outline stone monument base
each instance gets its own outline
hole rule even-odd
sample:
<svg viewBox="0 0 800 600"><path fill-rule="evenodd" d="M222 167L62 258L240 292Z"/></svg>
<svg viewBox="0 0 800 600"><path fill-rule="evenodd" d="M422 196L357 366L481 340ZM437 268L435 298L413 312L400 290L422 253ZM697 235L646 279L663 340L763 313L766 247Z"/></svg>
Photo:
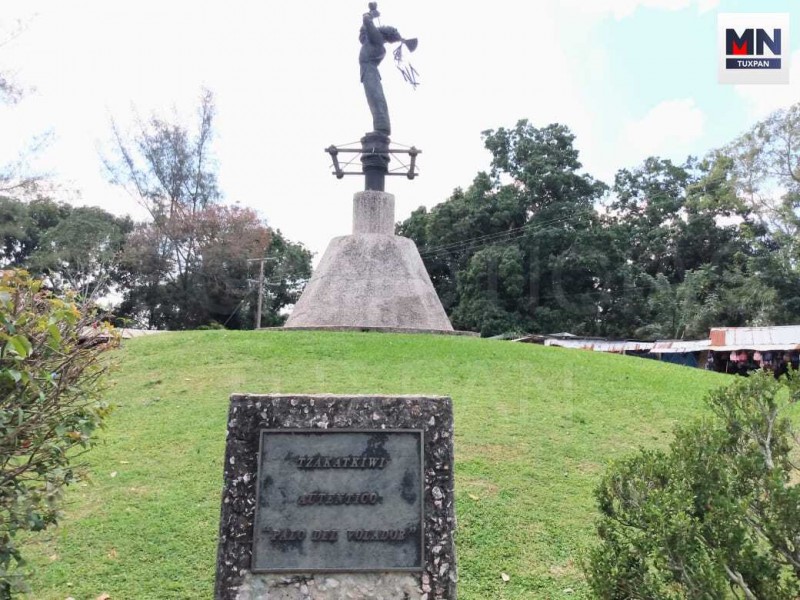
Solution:
<svg viewBox="0 0 800 600"><path fill-rule="evenodd" d="M433 287L413 240L399 236L376 233L362 233L353 235L337 237L331 241L319 265L286 323L285 328L382 328L452 333L453 329Z"/></svg>
<svg viewBox="0 0 800 600"><path fill-rule="evenodd" d="M394 599L423 600L424 594L418 576L398 573L335 573L319 575L257 575L247 573L237 592L236 600L339 600L352 598L360 600L373 599Z"/></svg>
<svg viewBox="0 0 800 600"><path fill-rule="evenodd" d="M355 326L319 326L299 327L295 326L290 328L282 327L277 327L261 328L260 331L315 331L338 332L370 332L387 333L448 335L466 337L480 337L480 333L476 332L455 330L432 330L413 328L383 327Z"/></svg>
<svg viewBox="0 0 800 600"><path fill-rule="evenodd" d="M367 329L435 333L453 333L453 329L433 286L415 244L411 239L394 235L394 196L385 192L366 191L355 194L353 202L353 234L333 239L285 325L289 329Z"/></svg>

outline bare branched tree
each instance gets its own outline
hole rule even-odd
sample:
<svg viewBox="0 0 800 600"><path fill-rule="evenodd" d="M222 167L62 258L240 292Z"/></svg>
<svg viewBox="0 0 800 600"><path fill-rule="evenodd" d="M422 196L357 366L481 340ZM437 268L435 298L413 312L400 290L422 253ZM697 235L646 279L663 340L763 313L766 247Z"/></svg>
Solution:
<svg viewBox="0 0 800 600"><path fill-rule="evenodd" d="M191 276L199 259L197 234L195 224L198 213L220 198L216 175L216 166L210 152L210 144L213 137L213 120L215 112L213 93L203 89L198 110L197 132L190 132L186 127L153 115L146 121L137 116L135 120L136 132L130 135L123 132L117 121L112 118L111 124L113 149L111 155L100 155L112 182L122 187L147 210L161 239L158 245L164 261L173 265L172 273L185 291L189 288Z"/></svg>
<svg viewBox="0 0 800 600"><path fill-rule="evenodd" d="M41 191L41 186L46 177L46 173L36 172L31 169L32 158L38 154L52 140L52 132L48 131L33 137L26 145L18 150L16 158L5 164L0 164L0 194L7 196L14 196L20 198L31 198ZM10 106L19 102L24 95L24 91L7 69L0 68L0 105ZM0 26L0 50L21 35L27 28L28 24L18 21L9 26Z"/></svg>

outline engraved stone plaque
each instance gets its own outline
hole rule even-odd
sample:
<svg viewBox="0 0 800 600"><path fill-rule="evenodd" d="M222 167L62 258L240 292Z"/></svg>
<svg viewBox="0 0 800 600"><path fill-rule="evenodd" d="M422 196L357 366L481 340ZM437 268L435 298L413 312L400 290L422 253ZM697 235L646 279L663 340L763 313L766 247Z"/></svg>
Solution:
<svg viewBox="0 0 800 600"><path fill-rule="evenodd" d="M260 435L251 572L257 573L306 572L417 571L423 569L423 434L421 430L348 430L262 429Z"/></svg>
<svg viewBox="0 0 800 600"><path fill-rule="evenodd" d="M214 599L219 600L260 600L267 597L284 600L341 600L345 598L403 598L409 600L454 600L457 596L453 454L454 427L451 398L436 396L410 396L303 394L231 394L228 417Z"/></svg>

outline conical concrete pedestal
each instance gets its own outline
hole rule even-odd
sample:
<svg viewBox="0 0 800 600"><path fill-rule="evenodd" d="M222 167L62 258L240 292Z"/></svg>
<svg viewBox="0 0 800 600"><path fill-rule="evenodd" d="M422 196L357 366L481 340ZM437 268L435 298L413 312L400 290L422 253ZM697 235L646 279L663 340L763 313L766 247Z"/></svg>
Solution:
<svg viewBox="0 0 800 600"><path fill-rule="evenodd" d="M372 329L417 332L455 333L435 291L414 242L410 239L394 235L394 196L384 192L367 191L354 194L353 235L333 238L284 327L290 329Z"/></svg>

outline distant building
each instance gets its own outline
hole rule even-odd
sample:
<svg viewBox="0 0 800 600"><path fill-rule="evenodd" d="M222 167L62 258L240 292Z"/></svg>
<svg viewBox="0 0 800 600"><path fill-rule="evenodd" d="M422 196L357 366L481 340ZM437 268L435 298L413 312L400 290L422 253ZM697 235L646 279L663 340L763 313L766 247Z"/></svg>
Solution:
<svg viewBox="0 0 800 600"><path fill-rule="evenodd" d="M579 349L649 358L686 366L698 367L705 365L710 340L664 340L654 341L632 340L612 340L596 337L579 337L567 332L557 334L533 334L519 338L514 341L567 348Z"/></svg>
<svg viewBox="0 0 800 600"><path fill-rule="evenodd" d="M710 350L723 352L739 350L766 351L785 351L800 350L800 325L793 325L789 326L755 327L728 327L712 328L710 334Z"/></svg>
<svg viewBox="0 0 800 600"><path fill-rule="evenodd" d="M696 367L705 367L709 351L710 340L660 340L656 342L649 352L657 356L659 360L685 366Z"/></svg>
<svg viewBox="0 0 800 600"><path fill-rule="evenodd" d="M564 332L555 334L534 334L518 338L512 341L541 344L547 346L552 346L628 355L640 355L648 353L655 342L631 340L610 340L598 337L582 337Z"/></svg>
<svg viewBox="0 0 800 600"><path fill-rule="evenodd" d="M610 340L605 338L576 336L570 333L544 334L532 334L518 338L512 341L636 356L655 359L676 364L744 375L756 369L774 369L785 363L797 368L800 361L800 325L766 327L728 327L712 328L708 340L662 340L652 341L630 340Z"/></svg>
<svg viewBox="0 0 800 600"><path fill-rule="evenodd" d="M709 348L712 352L710 366L714 371L745 375L757 369L772 370L777 378L790 367L797 369L800 362L800 324L790 326L754 327L723 327L711 329Z"/></svg>

